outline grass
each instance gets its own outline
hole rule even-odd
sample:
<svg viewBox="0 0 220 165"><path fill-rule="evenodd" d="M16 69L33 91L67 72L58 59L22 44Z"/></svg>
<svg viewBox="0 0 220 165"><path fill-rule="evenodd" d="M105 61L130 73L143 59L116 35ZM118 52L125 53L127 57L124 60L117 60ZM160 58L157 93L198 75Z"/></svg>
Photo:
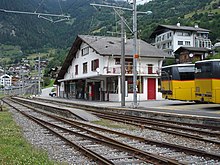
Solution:
<svg viewBox="0 0 220 165"><path fill-rule="evenodd" d="M13 120L13 119L10 113L4 108L2 112L0 110L0 164L5 165L31 165L36 164L34 165L39 165L43 164L48 165L58 164L53 161L49 160L47 153L41 150L37 149L33 147L22 137L22 133L20 129Z"/></svg>
<svg viewBox="0 0 220 165"><path fill-rule="evenodd" d="M131 130L138 129L136 127L129 125L116 122L108 120L102 119L101 120L92 122L92 123L103 126L111 128L120 129L127 129Z"/></svg>
<svg viewBox="0 0 220 165"><path fill-rule="evenodd" d="M220 9L212 9L214 10L209 11L211 10L198 10L197 13L198 14L204 13L203 14L207 12L208 13L215 13L213 14L217 13L220 14ZM184 18L190 18L197 12L192 12L190 13L185 15Z"/></svg>
<svg viewBox="0 0 220 165"><path fill-rule="evenodd" d="M19 46L15 46L9 45L0 44L0 55L4 57L10 56L13 55L19 54L21 50Z"/></svg>

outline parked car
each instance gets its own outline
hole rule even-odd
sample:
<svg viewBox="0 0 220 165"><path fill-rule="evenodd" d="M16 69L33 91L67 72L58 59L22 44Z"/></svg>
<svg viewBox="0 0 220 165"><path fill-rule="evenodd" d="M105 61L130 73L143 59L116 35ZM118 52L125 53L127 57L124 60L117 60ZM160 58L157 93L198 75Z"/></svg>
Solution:
<svg viewBox="0 0 220 165"><path fill-rule="evenodd" d="M56 96L56 92L51 92L50 91L49 96L54 97Z"/></svg>

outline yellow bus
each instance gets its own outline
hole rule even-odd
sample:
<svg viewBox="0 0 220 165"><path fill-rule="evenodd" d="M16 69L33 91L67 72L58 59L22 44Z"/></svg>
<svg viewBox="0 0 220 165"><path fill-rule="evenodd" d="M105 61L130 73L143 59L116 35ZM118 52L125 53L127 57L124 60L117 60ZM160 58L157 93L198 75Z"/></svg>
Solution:
<svg viewBox="0 0 220 165"><path fill-rule="evenodd" d="M197 101L215 103L220 103L220 59L212 59L214 60L209 60L199 61L195 63L195 93L196 99Z"/></svg>
<svg viewBox="0 0 220 165"><path fill-rule="evenodd" d="M176 65L171 65L163 67L162 66L161 77L161 87L162 97L166 99L173 100L191 101L195 101L195 85L194 78L195 68L195 64L174 64Z"/></svg>

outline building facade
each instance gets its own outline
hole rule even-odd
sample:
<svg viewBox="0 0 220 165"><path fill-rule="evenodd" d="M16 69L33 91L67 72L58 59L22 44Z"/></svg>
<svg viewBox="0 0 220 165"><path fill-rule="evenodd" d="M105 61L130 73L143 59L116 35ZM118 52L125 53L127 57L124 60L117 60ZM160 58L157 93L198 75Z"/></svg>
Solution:
<svg viewBox="0 0 220 165"><path fill-rule="evenodd" d="M154 39L154 43L153 44L159 49L161 49L168 53L168 54L173 55L176 50L181 47L187 47L204 48L211 49L211 45L212 45L208 35L209 35L209 30L198 27L198 25L195 25L195 27L183 26L179 24L181 23L177 23L177 25L158 25L157 27L151 35L152 36L149 37Z"/></svg>
<svg viewBox="0 0 220 165"><path fill-rule="evenodd" d="M6 74L5 74L1 76L0 77L0 86L7 87L11 86L12 84L12 77L10 75Z"/></svg>
<svg viewBox="0 0 220 165"><path fill-rule="evenodd" d="M74 42L56 79L55 83L57 86L57 93L59 97L84 99L89 100L112 101L121 101L121 39L116 37L95 36L79 35ZM159 71L162 65L164 58L169 57L169 55L149 44L139 39L136 46L139 48L139 56L137 64L137 88L136 88L138 100L149 100L162 99L161 94L159 91ZM126 101L133 101L133 40L127 38L125 46L125 67Z"/></svg>
<svg viewBox="0 0 220 165"><path fill-rule="evenodd" d="M175 56L177 63L195 63L193 62L198 61L206 59L211 50L206 48L187 47L182 47L178 48L175 52Z"/></svg>

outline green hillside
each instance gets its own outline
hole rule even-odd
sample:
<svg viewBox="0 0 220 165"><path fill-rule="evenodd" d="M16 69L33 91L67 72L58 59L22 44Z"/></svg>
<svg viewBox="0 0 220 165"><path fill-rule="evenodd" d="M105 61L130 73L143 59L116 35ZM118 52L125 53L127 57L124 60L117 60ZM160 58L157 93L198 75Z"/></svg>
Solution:
<svg viewBox="0 0 220 165"><path fill-rule="evenodd" d="M110 32L119 32L120 30L119 18L112 9L102 8L95 8L90 5L90 3L94 3L114 5L133 8L132 6L124 2L119 3L112 0L67 0L63 1L45 0L0 0L0 9L23 11L35 11L44 13L67 14L71 16L70 20L66 22L52 23L44 19L40 19L35 15L13 14L0 11L0 44L6 46L12 45L14 48L13 52L5 51L12 56L17 56L10 62L15 62L15 60L19 55L26 56L37 53L48 53L47 49L52 49L57 50L51 56L50 58L55 60L54 64L61 63L69 48L78 34L110 35ZM150 42L149 36L158 24L175 24L179 22L183 25L187 25L194 26L195 23L198 23L200 27L211 30L210 37L213 43L217 42L220 38L220 0L153 0L148 3L138 7L138 11L152 11L152 15L138 15L138 36L146 41ZM126 19L129 25L132 29L132 12L125 11L127 12L120 12ZM0 50L0 57L5 58L6 62L9 62L4 52L4 48ZM127 36L131 35L127 28ZM116 33L112 33L115 35L120 35Z"/></svg>

